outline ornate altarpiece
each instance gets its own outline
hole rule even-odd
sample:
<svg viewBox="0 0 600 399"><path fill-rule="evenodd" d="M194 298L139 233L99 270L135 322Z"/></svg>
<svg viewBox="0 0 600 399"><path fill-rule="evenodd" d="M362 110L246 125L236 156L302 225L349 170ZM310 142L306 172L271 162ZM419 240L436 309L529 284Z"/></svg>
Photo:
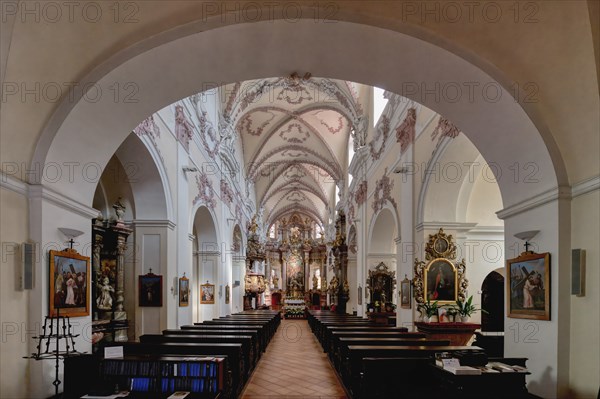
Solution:
<svg viewBox="0 0 600 399"><path fill-rule="evenodd" d="M468 285L468 281L465 276L466 272L465 258L459 262L455 261L456 257L456 246L452 235L446 235L441 227L436 235L429 235L429 239L426 245L425 252L426 261L420 261L416 257L414 265L414 297L418 304L430 301L437 301L439 305L455 303L458 299L464 301L466 298L466 289Z"/></svg>
<svg viewBox="0 0 600 399"><path fill-rule="evenodd" d="M92 324L93 342L106 341L124 342L128 341L128 322L127 315L124 309L125 294L124 289L124 275L125 253L127 246L127 238L133 231L121 220L126 208L118 200L113 206L117 217L115 221L107 220L100 216L92 221L92 228L94 241L92 263L92 298L93 320Z"/></svg>

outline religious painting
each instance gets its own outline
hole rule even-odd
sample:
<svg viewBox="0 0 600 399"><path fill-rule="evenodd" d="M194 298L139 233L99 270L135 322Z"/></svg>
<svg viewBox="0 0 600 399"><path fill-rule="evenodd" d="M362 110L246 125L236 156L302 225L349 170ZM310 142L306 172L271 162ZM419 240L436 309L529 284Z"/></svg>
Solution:
<svg viewBox="0 0 600 399"><path fill-rule="evenodd" d="M230 286L227 284L225 288L225 304L229 304L230 302Z"/></svg>
<svg viewBox="0 0 600 399"><path fill-rule="evenodd" d="M400 282L400 302L401 308L406 309L410 309L411 307L411 282L405 275L405 279Z"/></svg>
<svg viewBox="0 0 600 399"><path fill-rule="evenodd" d="M162 275L156 275L151 272L147 274L139 276L138 281L139 307L162 307Z"/></svg>
<svg viewBox="0 0 600 399"><path fill-rule="evenodd" d="M203 304L214 304L215 302L215 285L213 284L209 284L207 280L207 283L201 285L200 296L200 303Z"/></svg>
<svg viewBox="0 0 600 399"><path fill-rule="evenodd" d="M529 252L525 252L520 256L513 259L507 260L506 273L509 278L507 286L507 301L508 317L544 320L550 320L550 253L537 254Z"/></svg>
<svg viewBox="0 0 600 399"><path fill-rule="evenodd" d="M458 297L457 270L452 262L443 258L439 258L431 261L425 270L425 277L424 281L425 285L424 289L427 300L436 301L441 304L448 303L455 303Z"/></svg>
<svg viewBox="0 0 600 399"><path fill-rule="evenodd" d="M189 285L189 280L185 275L181 278L179 278L179 306L181 307L185 307L189 306L189 296L190 292Z"/></svg>
<svg viewBox="0 0 600 399"><path fill-rule="evenodd" d="M75 249L66 249L63 251L58 251L50 250L50 268L49 275L50 279L49 300L49 312L51 316L59 316L79 317L90 315L89 306L89 294L88 290L89 284L90 258L79 254Z"/></svg>

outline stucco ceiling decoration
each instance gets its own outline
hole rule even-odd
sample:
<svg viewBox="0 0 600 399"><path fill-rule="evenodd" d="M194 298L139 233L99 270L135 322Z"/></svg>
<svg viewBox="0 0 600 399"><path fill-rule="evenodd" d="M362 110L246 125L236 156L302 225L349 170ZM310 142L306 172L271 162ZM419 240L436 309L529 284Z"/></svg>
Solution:
<svg viewBox="0 0 600 399"><path fill-rule="evenodd" d="M357 83L320 78L312 78L309 73L302 76L295 73L291 76L241 82L226 86L222 112L235 128L241 139L247 178L252 181L258 206L263 207L269 220L275 215L291 214L303 207L305 213L321 225L335 197L336 182L343 179L346 168L349 138L352 131L357 129L360 122L365 120L362 107L358 101Z"/></svg>

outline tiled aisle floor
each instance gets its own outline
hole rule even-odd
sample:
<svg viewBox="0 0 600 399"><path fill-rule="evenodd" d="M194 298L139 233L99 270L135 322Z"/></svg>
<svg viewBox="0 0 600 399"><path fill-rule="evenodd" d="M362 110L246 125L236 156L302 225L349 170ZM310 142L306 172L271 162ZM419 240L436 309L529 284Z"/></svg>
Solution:
<svg viewBox="0 0 600 399"><path fill-rule="evenodd" d="M310 329L306 320L283 320L275 336L268 346L266 351L261 358L246 387L242 394L242 399L275 398L305 398L309 399L320 398L346 398L345 393L336 376L334 371L321 347Z"/></svg>

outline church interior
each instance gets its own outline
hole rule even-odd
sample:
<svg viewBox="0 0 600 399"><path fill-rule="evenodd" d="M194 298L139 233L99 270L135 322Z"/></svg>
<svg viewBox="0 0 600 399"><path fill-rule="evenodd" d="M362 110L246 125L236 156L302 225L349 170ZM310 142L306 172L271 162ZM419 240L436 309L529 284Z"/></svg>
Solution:
<svg viewBox="0 0 600 399"><path fill-rule="evenodd" d="M334 398L449 397L597 398L600 394L600 4L597 0L497 2L376 1L372 2L122 1L43 2L2 0L0 76L2 86L0 154L1 316L0 398L265 398Z"/></svg>

